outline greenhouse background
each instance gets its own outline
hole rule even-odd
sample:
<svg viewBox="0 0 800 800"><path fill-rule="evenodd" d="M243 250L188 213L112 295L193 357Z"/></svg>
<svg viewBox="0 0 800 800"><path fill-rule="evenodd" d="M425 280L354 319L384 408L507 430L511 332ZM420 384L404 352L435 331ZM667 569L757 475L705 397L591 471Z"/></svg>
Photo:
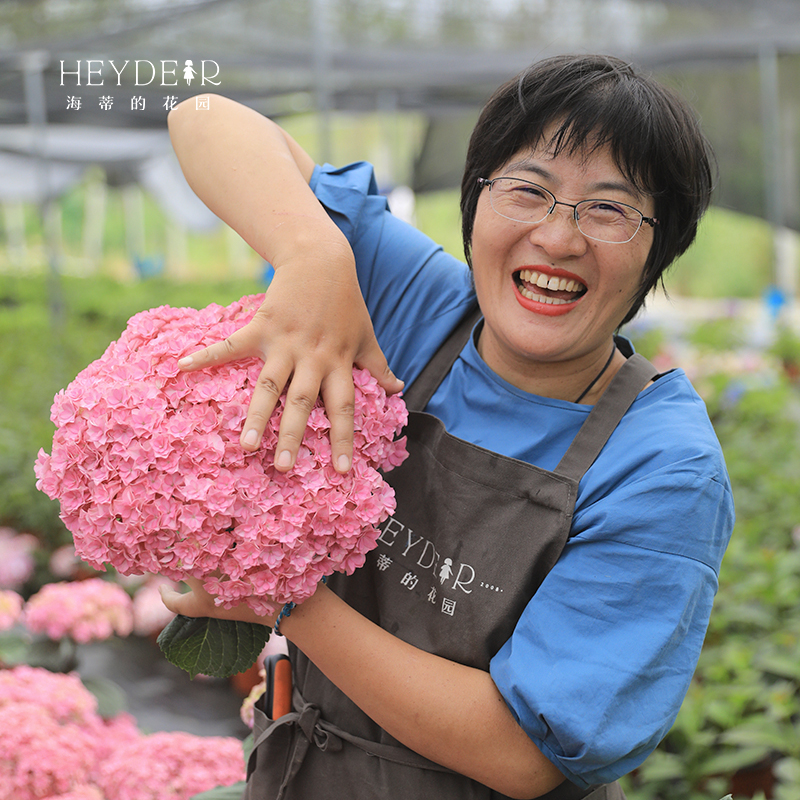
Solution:
<svg viewBox="0 0 800 800"><path fill-rule="evenodd" d="M684 367L707 403L728 462L737 505L737 523L699 668L676 724L662 745L624 784L629 800L716 800L723 796L794 800L800 796L800 313L797 299L800 243L800 4L793 0L149 0L8 0L0 4L0 587L32 597L52 582L95 576L64 556L70 542L53 503L34 487L33 460L52 440L52 397L118 336L134 313L160 304L203 307L265 290L270 268L192 195L173 156L166 130L167 109L189 97L212 103L214 92L232 97L281 122L318 161L370 160L393 207L460 257L458 187L468 133L491 90L533 61L561 52L606 52L629 60L679 90L696 107L719 162L718 189L694 247L674 266L662 293L623 331L658 367ZM35 653L19 625L0 632L0 664L78 665L110 718L127 708L142 729L245 738L238 707L248 691L214 680L192 683L165 663L143 623L135 630L72 647L67 636L38 640ZM152 585L123 584L127 596L144 608Z"/></svg>

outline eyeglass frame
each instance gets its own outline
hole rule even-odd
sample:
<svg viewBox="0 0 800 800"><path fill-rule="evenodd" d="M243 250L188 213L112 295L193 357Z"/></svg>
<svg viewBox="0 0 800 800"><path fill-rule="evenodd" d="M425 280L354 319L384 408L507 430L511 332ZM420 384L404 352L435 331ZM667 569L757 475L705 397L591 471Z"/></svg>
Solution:
<svg viewBox="0 0 800 800"><path fill-rule="evenodd" d="M553 213L557 205L564 205L573 209L573 218L580 233L587 238L607 244L627 244L633 239L642 227L643 223L647 223L653 229L660 221L653 217L647 217L637 208L629 204L618 201L613 201L602 198L588 198L575 204L559 201L551 191L541 185L525 179L508 176L499 176L493 179L477 178L477 183L482 187L488 187L490 192L490 204L494 212L505 219L527 225L538 225ZM581 229L578 211L578 206L592 201L597 202L608 202L628 208L637 213L641 218L638 226L630 238L624 241L602 240L587 234ZM511 218L499 212L495 207L491 199L491 190L494 183L501 180L511 180L530 185L540 190L545 194L552 198L553 202L541 219L533 222Z"/></svg>

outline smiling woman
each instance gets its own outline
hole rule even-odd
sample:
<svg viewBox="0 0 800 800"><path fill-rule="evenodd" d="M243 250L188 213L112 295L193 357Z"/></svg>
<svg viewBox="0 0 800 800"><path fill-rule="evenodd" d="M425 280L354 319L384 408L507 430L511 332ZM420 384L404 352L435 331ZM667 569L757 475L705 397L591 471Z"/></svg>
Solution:
<svg viewBox="0 0 800 800"><path fill-rule="evenodd" d="M352 365L368 368L389 393L406 386L408 459L388 475L398 503L364 566L349 577L334 576L279 623L290 644L294 683L293 712L273 721L257 708L247 798L279 798L525 798L618 800L624 796L615 779L638 766L665 735L676 715L697 662L734 517L726 466L704 407L681 370L661 375L615 331L635 314L670 262L690 244L710 196L710 153L690 109L676 96L615 58L564 56L536 63L491 97L473 133L465 167L461 203L466 265L390 213L368 163L320 167L280 128L255 112L217 96L202 115L187 101L169 116L174 145L188 181L203 200L276 268L275 276L256 318L226 340L196 352L189 369L257 354L264 362L241 438L245 449L256 450L279 393L288 387L276 451L276 470L293 470L312 403L320 393L331 421L331 459L341 473L350 469L353 442ZM175 612L214 616L214 598L193 592L168 600ZM250 620L248 608L225 611Z"/></svg>

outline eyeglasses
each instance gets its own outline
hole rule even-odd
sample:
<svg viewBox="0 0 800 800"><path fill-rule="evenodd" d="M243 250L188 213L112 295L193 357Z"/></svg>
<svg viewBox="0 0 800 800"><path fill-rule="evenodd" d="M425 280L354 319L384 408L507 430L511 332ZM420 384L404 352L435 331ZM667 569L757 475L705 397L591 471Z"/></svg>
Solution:
<svg viewBox="0 0 800 800"><path fill-rule="evenodd" d="M659 220L644 215L636 208L621 202L599 199L587 199L575 204L558 201L550 191L539 185L523 179L507 177L491 179L478 178L478 184L489 188L491 206L496 213L507 219L525 224L537 224L553 213L557 205L564 205L573 209L573 217L580 232L588 238L602 242L623 244L631 241L644 222L653 228Z"/></svg>

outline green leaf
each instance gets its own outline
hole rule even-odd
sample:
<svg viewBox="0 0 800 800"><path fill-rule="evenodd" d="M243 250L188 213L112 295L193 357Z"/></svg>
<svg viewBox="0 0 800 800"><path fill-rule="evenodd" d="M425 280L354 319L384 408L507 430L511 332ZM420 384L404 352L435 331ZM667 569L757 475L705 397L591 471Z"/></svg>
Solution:
<svg viewBox="0 0 800 800"><path fill-rule="evenodd" d="M191 618L179 615L164 628L157 641L166 658L174 665L188 672L193 679L197 674L225 678L244 671L254 664L269 638L271 630L267 625L209 618Z"/></svg>
<svg viewBox="0 0 800 800"><path fill-rule="evenodd" d="M243 780L237 783L226 787L217 787L213 789L202 792L193 796L189 800L241 800L246 784Z"/></svg>
<svg viewBox="0 0 800 800"><path fill-rule="evenodd" d="M738 749L724 750L711 756L703 761L702 768L703 775L707 776L714 775L731 774L758 764L770 755L770 748L756 745L751 747Z"/></svg>
<svg viewBox="0 0 800 800"><path fill-rule="evenodd" d="M99 676L82 676L81 680L85 687L94 695L98 702L98 714L105 719L110 719L126 709L127 705L127 700L124 690L117 684L109 679Z"/></svg>
<svg viewBox="0 0 800 800"><path fill-rule="evenodd" d="M0 633L0 668L15 666L26 662L28 657L29 645L21 631L12 629L11 631Z"/></svg>

